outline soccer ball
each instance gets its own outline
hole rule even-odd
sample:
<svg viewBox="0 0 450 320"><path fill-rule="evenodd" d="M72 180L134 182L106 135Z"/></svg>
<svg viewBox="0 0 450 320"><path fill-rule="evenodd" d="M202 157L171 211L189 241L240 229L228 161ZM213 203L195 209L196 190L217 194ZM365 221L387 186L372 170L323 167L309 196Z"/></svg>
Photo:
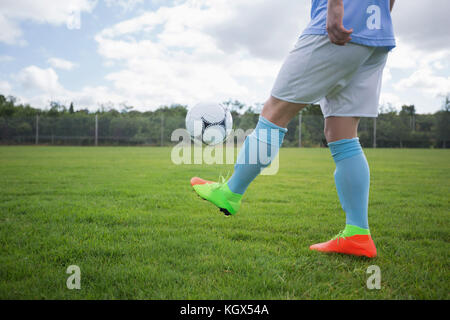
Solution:
<svg viewBox="0 0 450 320"><path fill-rule="evenodd" d="M194 142L204 143L210 145L216 145L224 142L232 131L232 117L230 111L221 104L208 102L204 102L196 105L188 111L186 118L186 128Z"/></svg>

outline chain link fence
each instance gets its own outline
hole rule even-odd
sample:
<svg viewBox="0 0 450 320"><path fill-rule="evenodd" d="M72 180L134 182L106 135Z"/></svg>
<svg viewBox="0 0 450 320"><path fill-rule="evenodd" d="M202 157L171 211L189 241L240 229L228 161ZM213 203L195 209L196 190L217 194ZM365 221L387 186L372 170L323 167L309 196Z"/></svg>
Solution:
<svg viewBox="0 0 450 320"><path fill-rule="evenodd" d="M171 140L172 131L185 127L185 116L166 116L162 115L144 116L118 116L86 114L85 115L53 117L47 116L17 117L0 117L0 144L38 144L42 145L111 146L117 145L136 146L167 146L177 144ZM369 118L362 118L359 129L360 141L364 147L420 147L424 148L449 146L448 123L444 123L444 133L443 138L439 138L439 130L436 126L436 121L426 115L417 115L415 119L404 117L381 114L377 119ZM320 115L300 115L289 124L284 147L325 147L326 143L323 132L324 118ZM251 114L238 117L234 117L234 128L246 130L254 128L258 119L259 114Z"/></svg>

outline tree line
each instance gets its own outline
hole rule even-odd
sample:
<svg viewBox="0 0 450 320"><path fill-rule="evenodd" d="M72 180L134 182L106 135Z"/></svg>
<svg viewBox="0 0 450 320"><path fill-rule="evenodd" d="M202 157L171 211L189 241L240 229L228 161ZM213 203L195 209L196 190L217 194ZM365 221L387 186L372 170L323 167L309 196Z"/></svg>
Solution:
<svg viewBox="0 0 450 320"><path fill-rule="evenodd" d="M141 112L129 106L123 106L121 110L101 106L94 113L84 108L76 108L72 102L69 106L53 102L44 110L20 103L13 97L0 95L0 144L30 144L34 143L60 145L93 145L96 127L95 120L97 116L98 144L103 145L172 145L171 134L175 129L184 128L187 106L183 105L162 106L156 110ZM442 109L432 114L417 114L414 105L404 105L399 112L391 107L382 107L376 121L370 118L361 119L359 134L361 143L366 147L375 146L385 148L447 148L450 143L450 103L448 95L444 100ZM302 111L301 127L299 124L299 115L290 122L283 146L294 147L299 146L300 127L301 129L301 145L307 147L327 146L323 132L323 115L318 105L310 105ZM247 106L240 102L230 100L223 103L229 107L233 116L234 127L245 130L255 128L262 105ZM40 138L36 142L36 134Z"/></svg>

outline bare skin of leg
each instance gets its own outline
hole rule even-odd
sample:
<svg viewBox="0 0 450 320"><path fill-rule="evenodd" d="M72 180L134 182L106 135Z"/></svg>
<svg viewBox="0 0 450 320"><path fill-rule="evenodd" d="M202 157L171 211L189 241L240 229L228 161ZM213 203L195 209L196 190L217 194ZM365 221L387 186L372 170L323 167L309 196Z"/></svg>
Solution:
<svg viewBox="0 0 450 320"><path fill-rule="evenodd" d="M289 122L307 105L301 104L286 102L273 97L270 97L268 101L266 102L262 111L260 116L262 116L271 122L281 127L286 128Z"/></svg>
<svg viewBox="0 0 450 320"><path fill-rule="evenodd" d="M324 132L328 143L338 141L344 139L352 139L357 137L357 132L360 118L354 117L329 117L325 119L325 127Z"/></svg>
<svg viewBox="0 0 450 320"><path fill-rule="evenodd" d="M265 104L261 114L265 118L271 122L281 127L285 128L292 119L307 105L303 104L292 103L280 100L271 96ZM329 117L325 119L325 136L328 142L329 143L344 139L351 139L357 137L357 132L360 118L352 117Z"/></svg>

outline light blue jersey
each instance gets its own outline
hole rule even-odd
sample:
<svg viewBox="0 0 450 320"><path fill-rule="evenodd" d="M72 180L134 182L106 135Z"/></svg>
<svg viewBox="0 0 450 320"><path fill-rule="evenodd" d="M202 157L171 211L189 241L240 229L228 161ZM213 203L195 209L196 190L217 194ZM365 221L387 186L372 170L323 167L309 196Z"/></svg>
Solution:
<svg viewBox="0 0 450 320"><path fill-rule="evenodd" d="M377 47L386 47L390 50L396 46L390 10L390 0L343 0L344 6L344 17L343 24L346 29L353 29L352 38L351 42L368 46ZM313 34L318 35L327 34L326 28L327 10L327 6L328 0L312 0L311 21L304 31L302 35L308 35Z"/></svg>

